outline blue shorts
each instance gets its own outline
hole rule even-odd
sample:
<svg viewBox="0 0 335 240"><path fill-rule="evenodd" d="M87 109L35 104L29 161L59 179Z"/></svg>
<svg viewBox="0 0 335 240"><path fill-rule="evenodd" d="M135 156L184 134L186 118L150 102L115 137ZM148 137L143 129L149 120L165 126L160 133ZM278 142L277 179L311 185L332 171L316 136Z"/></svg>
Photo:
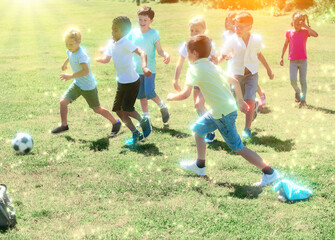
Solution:
<svg viewBox="0 0 335 240"><path fill-rule="evenodd" d="M201 137L205 137L207 133L214 132L217 128L227 144L233 151L237 152L243 149L244 146L238 133L236 127L235 122L237 115L237 111L235 111L225 116L222 115L222 119L214 119L210 113L206 113L195 122L191 127L194 132Z"/></svg>
<svg viewBox="0 0 335 240"><path fill-rule="evenodd" d="M140 86L138 94L137 99L142 99L146 98L147 99L151 99L157 96L157 95L155 92L155 73L152 73L150 77L146 77L144 74L140 75Z"/></svg>

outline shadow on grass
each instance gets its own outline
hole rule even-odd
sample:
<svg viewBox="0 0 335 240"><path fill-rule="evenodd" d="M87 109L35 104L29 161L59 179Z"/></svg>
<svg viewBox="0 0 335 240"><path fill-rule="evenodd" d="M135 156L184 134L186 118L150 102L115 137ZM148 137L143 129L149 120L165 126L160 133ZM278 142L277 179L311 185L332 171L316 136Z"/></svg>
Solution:
<svg viewBox="0 0 335 240"><path fill-rule="evenodd" d="M263 114L267 114L271 112L271 109L265 106L263 107L259 107L258 112L259 113Z"/></svg>
<svg viewBox="0 0 335 240"><path fill-rule="evenodd" d="M218 182L220 183L216 183L216 185L224 187L231 189L232 187L234 190L234 192L230 192L229 195L229 196L238 198L243 199L253 199L258 198L258 196L261 192L262 194L262 188L248 185L242 185L231 183L226 183L228 182L222 183Z"/></svg>
<svg viewBox="0 0 335 240"><path fill-rule="evenodd" d="M82 139L79 139L80 142L86 144L88 143L89 149L95 151L101 151L108 150L109 148L109 137L105 137L94 141L90 141ZM69 136L65 136L65 139L70 142L75 142L77 141L73 138Z"/></svg>
<svg viewBox="0 0 335 240"><path fill-rule="evenodd" d="M120 152L120 154L126 154L127 150L126 149L129 149L130 151L142 154L146 156L159 156L163 155L163 153L159 151L159 147L158 149L155 144L151 143L141 144L141 143L130 146L124 146L121 148L125 149Z"/></svg>
<svg viewBox="0 0 335 240"><path fill-rule="evenodd" d="M243 140L243 142L246 146L249 143L258 145L262 145L273 148L276 152L288 152L292 150L294 145L293 139L282 140L274 136L262 136L258 137L258 132L253 132L252 134L252 138L247 140ZM256 131L261 131L258 129L256 129Z"/></svg>
<svg viewBox="0 0 335 240"><path fill-rule="evenodd" d="M225 142L221 141L220 141L216 139L217 140L215 140L211 143L207 144L207 148L210 149L218 151L224 150L225 151L229 154L232 155L236 155L236 153L232 150L230 148Z"/></svg>
<svg viewBox="0 0 335 240"><path fill-rule="evenodd" d="M170 129L168 125L166 125L162 128L158 128L153 126L152 129L156 132L163 133L167 133L171 135L172 137L181 138L186 138L191 136L193 135L185 133L172 129Z"/></svg>
<svg viewBox="0 0 335 240"><path fill-rule="evenodd" d="M307 105L307 109L313 110L320 111L327 114L335 114L335 110L328 109L320 107L316 107L311 105Z"/></svg>

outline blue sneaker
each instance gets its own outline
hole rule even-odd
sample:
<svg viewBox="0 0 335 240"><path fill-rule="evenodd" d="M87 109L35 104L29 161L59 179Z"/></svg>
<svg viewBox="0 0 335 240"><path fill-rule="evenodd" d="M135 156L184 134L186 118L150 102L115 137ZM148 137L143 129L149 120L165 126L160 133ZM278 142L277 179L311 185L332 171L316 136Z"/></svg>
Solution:
<svg viewBox="0 0 335 240"><path fill-rule="evenodd" d="M214 141L215 137L215 132L210 132L212 133L208 133L205 138L205 142L208 143L212 143Z"/></svg>
<svg viewBox="0 0 335 240"><path fill-rule="evenodd" d="M245 139L251 138L252 134L251 136L251 130L249 128L245 128L243 132L242 133L242 137Z"/></svg>
<svg viewBox="0 0 335 240"><path fill-rule="evenodd" d="M126 140L126 144L127 146L136 144L136 143L144 140L144 136L138 131L134 132L133 131L133 135L132 138L130 138Z"/></svg>
<svg viewBox="0 0 335 240"><path fill-rule="evenodd" d="M147 138L150 134L152 130L152 125L151 127L150 119L147 117L143 117L141 121L140 120L140 125L143 131L144 138Z"/></svg>
<svg viewBox="0 0 335 240"><path fill-rule="evenodd" d="M121 121L120 123L119 119L115 125L114 123L111 131L111 136L114 136L118 134L120 130L121 126Z"/></svg>

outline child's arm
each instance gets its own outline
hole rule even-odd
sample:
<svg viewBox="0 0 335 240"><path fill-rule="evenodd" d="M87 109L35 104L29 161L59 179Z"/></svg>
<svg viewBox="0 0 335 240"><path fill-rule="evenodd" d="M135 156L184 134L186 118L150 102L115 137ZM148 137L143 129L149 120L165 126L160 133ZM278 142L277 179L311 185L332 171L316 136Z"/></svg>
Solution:
<svg viewBox="0 0 335 240"><path fill-rule="evenodd" d="M318 33L310 27L309 26L304 23L306 22L302 22L302 27L306 28L309 32L309 35L313 37L318 37Z"/></svg>
<svg viewBox="0 0 335 240"><path fill-rule="evenodd" d="M163 49L162 48L159 40L157 40L155 44L158 54L164 58L163 62L166 64L168 64L170 61L170 56L167 52L163 51Z"/></svg>
<svg viewBox="0 0 335 240"><path fill-rule="evenodd" d="M96 58L96 62L102 63L105 64L110 62L111 58L111 56L103 56L105 57L100 57Z"/></svg>
<svg viewBox="0 0 335 240"><path fill-rule="evenodd" d="M228 55L222 54L218 57L218 63L220 63L225 60L229 60L230 58Z"/></svg>
<svg viewBox="0 0 335 240"><path fill-rule="evenodd" d="M145 52L139 48L138 48L134 50L134 54L135 53L141 57L142 63L142 68L143 72L146 77L150 77L151 73L150 69L147 66L147 56Z"/></svg>
<svg viewBox="0 0 335 240"><path fill-rule="evenodd" d="M179 86L178 82L181 72L185 59L185 57L181 56L180 56L178 60L177 65L175 71L175 73L173 83L175 90L177 90L179 92L181 91L181 87Z"/></svg>
<svg viewBox="0 0 335 240"><path fill-rule="evenodd" d="M89 68L87 63L80 63L80 65L82 68L82 70L78 72L72 74L68 74L64 73L60 74L60 79L65 81L75 78L77 78L85 76L89 74Z"/></svg>
<svg viewBox="0 0 335 240"><path fill-rule="evenodd" d="M234 92L235 90L236 97L240 111L246 114L249 110L250 108L248 104L244 101L240 85L239 81L236 78L232 77L228 77L228 82L232 85L234 86Z"/></svg>
<svg viewBox="0 0 335 240"><path fill-rule="evenodd" d="M185 85L183 90L177 93L169 93L167 97L167 100L170 101L180 101L186 99L191 95L192 89L193 87L190 85Z"/></svg>
<svg viewBox="0 0 335 240"><path fill-rule="evenodd" d="M280 63L281 66L285 65L284 64L283 58L284 56L289 43L289 38L286 38L286 40L283 47L282 52Z"/></svg>
<svg viewBox="0 0 335 240"><path fill-rule="evenodd" d="M265 58L261 52L260 51L257 55L257 56L259 60L266 69L267 71L267 73L271 81L274 77L274 75L272 71Z"/></svg>
<svg viewBox="0 0 335 240"><path fill-rule="evenodd" d="M68 57L63 64L61 68L63 72L64 71L67 69L67 65L69 61Z"/></svg>

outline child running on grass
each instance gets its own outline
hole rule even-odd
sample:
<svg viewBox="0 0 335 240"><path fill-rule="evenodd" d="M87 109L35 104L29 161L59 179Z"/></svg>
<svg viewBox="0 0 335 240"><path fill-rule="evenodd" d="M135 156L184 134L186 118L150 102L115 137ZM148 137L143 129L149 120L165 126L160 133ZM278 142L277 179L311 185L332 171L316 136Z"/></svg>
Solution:
<svg viewBox="0 0 335 240"><path fill-rule="evenodd" d="M196 123L192 125L192 129L195 133L195 137L197 150L197 160L194 162L180 162L181 167L187 170L192 171L199 175L206 175L205 159L206 151L206 144L203 137L208 133L218 129L226 142L231 149L261 170L264 174L260 182L255 184L257 186L264 186L269 184L280 178L279 173L268 165L264 161L259 155L244 146L236 129L235 122L237 115L237 109L236 102L230 90L229 84L227 82L222 69L208 60L211 49L211 39L202 34L190 38L187 43L188 58L190 62L190 66L187 73L187 77L184 89L177 94L171 93L168 95L167 100L172 101L184 100L190 96L193 86L197 85L200 89L208 104L212 110L199 118ZM249 108L247 104L243 99L239 83L236 79L229 77L228 80L234 86L239 109L246 114Z"/></svg>
<svg viewBox="0 0 335 240"><path fill-rule="evenodd" d="M134 59L136 66L136 71L140 77L140 87L139 92L137 97L140 101L144 117L149 117L148 100L151 99L159 106L162 118L163 123L167 123L170 117L167 106L164 103L159 97L155 91L156 62L155 55L157 49L158 54L164 58L163 62L167 65L170 61L170 55L162 49L160 42L160 37L157 31L149 27L153 21L155 14L153 10L150 7L144 6L138 11L138 17L140 28L138 29L134 29L129 36L129 38L134 44L142 49L147 55L147 63L148 67L152 73L150 77L146 77L143 72L142 68L142 64L141 57L137 55L134 55Z"/></svg>
<svg viewBox="0 0 335 240"><path fill-rule="evenodd" d="M136 73L134 64L132 60L132 54L135 53L141 56L143 73L148 77L151 75L151 71L147 68L146 53L136 46L129 40L126 38L131 29L131 23L128 17L124 16L120 16L113 19L112 30L112 36L114 41L106 47L105 53L105 57L101 58L102 57L97 58L96 61L104 64L110 62L112 57L117 74L116 78L117 82L117 87L116 94L113 106L113 110L121 119L132 133L132 138L127 140L126 145L131 145L143 140L144 137L148 137L151 132L151 126L148 118L140 116L134 107L138 93L140 84L139 75ZM143 131L143 135L137 130L132 121L131 117L139 121Z"/></svg>
<svg viewBox="0 0 335 240"><path fill-rule="evenodd" d="M175 90L182 91L178 83L178 82L184 62L188 54L185 42L179 50L179 54L180 54L175 71L173 83ZM195 36L199 34L204 34L206 31L206 23L203 18L198 16L191 19L189 25L190 37ZM201 116L207 112L205 105L205 100L198 87L194 85L193 94L194 104L198 115ZM206 139L207 143L213 142L215 138L215 134L213 130L213 132L207 134ZM217 63L216 52L213 47L209 57L213 62Z"/></svg>
<svg viewBox="0 0 335 240"><path fill-rule="evenodd" d="M61 126L58 127L52 130L52 134L60 133L69 129L67 120L68 106L71 102L75 101L78 97L83 96L87 102L90 108L92 108L94 112L101 115L110 121L113 125L111 133L112 135L116 135L120 130L121 125L120 121L115 119L111 113L106 109L100 106L99 97L98 99L97 83L90 69L90 59L84 50L80 47L81 41L81 35L80 31L74 28L69 28L66 32L64 36L67 49L67 58L61 67L62 71L66 71L69 62L74 74L68 74L64 73L60 74L60 79L66 81L74 78L74 80L68 89L61 98L60 103Z"/></svg>
<svg viewBox="0 0 335 240"><path fill-rule="evenodd" d="M225 30L222 36L223 36L224 41L226 41L232 36L235 34L234 24L234 20L237 15L237 13L233 12L229 12L226 17L225 20ZM265 106L266 100L265 92L264 92L258 84L257 88L257 92L260 98L260 101L256 102L255 112L254 119L257 115L257 108L261 108L260 109ZM222 55L218 57L219 62L220 62L224 59L228 61L228 66L227 68L229 71L231 62L230 60L230 56Z"/></svg>
<svg viewBox="0 0 335 240"><path fill-rule="evenodd" d="M295 101L300 103L299 107L303 107L306 106L307 82L306 83L307 67L307 59L306 46L307 38L311 36L314 37L318 37L318 33L310 27L307 15L303 15L299 13L293 13L293 19L291 25L295 28L286 31L286 39L283 48L280 63L281 66L283 66L284 62L283 58L285 54L287 48L289 45L289 52L288 59L290 62L290 78L291 84L295 91ZM302 94L297 84L297 74L299 70L299 79L301 86ZM307 20L307 24L306 26L305 20Z"/></svg>
<svg viewBox="0 0 335 240"><path fill-rule="evenodd" d="M222 55L231 56L231 61L230 68L228 72L233 75L240 83L245 101L246 101L250 108L246 116L245 128L242 136L245 138L251 138L251 129L250 131L251 124L254 118L255 103L256 91L257 93L258 79L259 61L263 64L267 71L269 78L273 80L274 75L266 60L261 52L262 48L262 39L260 35L250 33L253 22L253 18L251 14L247 12L240 12L235 18L234 24L235 28L235 32L224 44Z"/></svg>

